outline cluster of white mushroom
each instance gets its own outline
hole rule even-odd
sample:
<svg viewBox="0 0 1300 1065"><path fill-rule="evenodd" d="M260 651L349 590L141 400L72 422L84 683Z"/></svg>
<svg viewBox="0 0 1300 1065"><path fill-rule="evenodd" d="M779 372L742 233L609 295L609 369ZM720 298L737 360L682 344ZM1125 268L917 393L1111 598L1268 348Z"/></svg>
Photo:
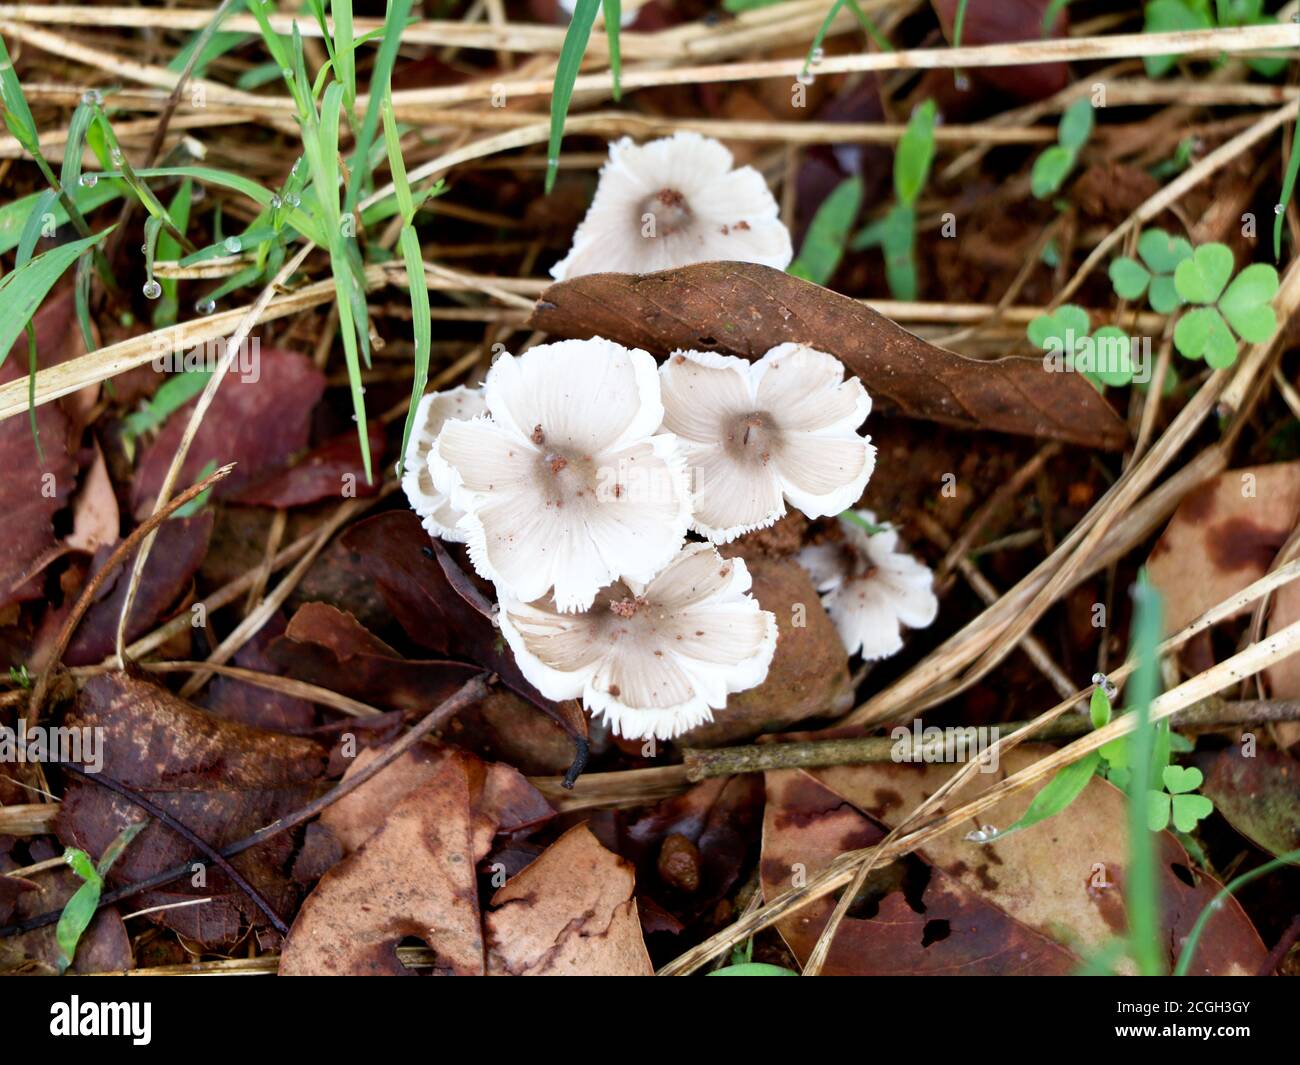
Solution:
<svg viewBox="0 0 1300 1065"><path fill-rule="evenodd" d="M668 739L710 720L731 694L763 683L776 648L776 618L754 599L744 560L721 557L715 546L778 521L789 503L813 518L838 514L858 501L874 468L875 448L858 432L872 405L864 387L835 357L802 344L783 343L756 361L691 350L675 351L660 368L649 353L597 337L542 345L495 360L481 389L459 388L423 397L404 462L403 485L429 533L465 545L475 570L497 587L500 627L525 677L551 700L579 698L623 737ZM716 258L788 265L791 242L763 179L750 168L732 171L729 151L692 133L637 147L625 140L613 145L593 204L556 278L604 269L662 269ZM872 658L900 639L899 624L927 624L921 588L930 595L928 576L886 559L896 544L891 532L864 547L870 568L809 549L805 559L848 647ZM906 589L906 603L872 591L875 574L881 587ZM873 626L892 628L892 641ZM686 541L690 531L710 542Z"/></svg>

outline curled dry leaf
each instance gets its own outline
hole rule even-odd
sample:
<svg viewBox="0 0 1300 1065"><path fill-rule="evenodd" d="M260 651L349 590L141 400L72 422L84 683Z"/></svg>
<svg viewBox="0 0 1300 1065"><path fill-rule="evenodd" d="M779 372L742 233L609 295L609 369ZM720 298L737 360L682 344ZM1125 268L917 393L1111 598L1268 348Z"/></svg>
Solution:
<svg viewBox="0 0 1300 1065"><path fill-rule="evenodd" d="M234 472L213 489L214 498L229 498L264 473L279 468L307 445L311 413L324 392L325 377L308 356L284 349L260 348L256 376L250 371L246 381L234 367L223 379L190 447L177 482L177 491L196 482L206 464L238 463ZM131 494L131 508L138 519L149 515L180 443L197 400L191 401L171 415L141 456Z"/></svg>
<svg viewBox="0 0 1300 1065"><path fill-rule="evenodd" d="M436 954L435 972L454 975L483 975L485 968L476 869L498 831L513 831L522 826L519 810L529 805L531 788L507 767L493 767L464 752L450 750L437 755L409 755L338 803L326 824L356 851L327 872L305 901L283 946L280 975L409 975L394 951L405 937L421 938ZM352 773L365 764L360 757Z"/></svg>
<svg viewBox="0 0 1300 1065"><path fill-rule="evenodd" d="M362 626L349 614L325 603L306 603L294 614L283 635L269 644L267 657L288 675L379 707L424 712L451 695L480 670L475 665L447 660L408 660Z"/></svg>
<svg viewBox="0 0 1300 1065"><path fill-rule="evenodd" d="M921 868L922 886L898 887L881 895L870 915L849 915L843 920L822 970L825 975L1064 975L1076 968L1080 959L1051 938L1013 918L938 865ZM789 770L766 773L767 799L760 866L764 896L769 900L799 882L808 880L841 853L876 844L886 835L883 825L804 770ZM776 924L778 930L801 964L805 963L835 907L835 897L823 897Z"/></svg>
<svg viewBox="0 0 1300 1065"><path fill-rule="evenodd" d="M348 432L328 440L295 460L288 466L265 475L239 492L234 502L282 508L301 506L322 501L371 496L381 488L380 480L366 481L357 432ZM381 468L385 445L385 433L382 423L373 421L368 424L369 448L374 470Z"/></svg>
<svg viewBox="0 0 1300 1065"><path fill-rule="evenodd" d="M418 517L411 511L392 511L360 522L343 534L342 543L353 555L361 568L378 587L391 614L412 641L439 654L469 660L496 674L504 684L558 722L572 737L587 738L587 720L576 700L555 703L544 698L523 676L498 629L459 592L444 570L449 555L440 562Z"/></svg>
<svg viewBox="0 0 1300 1065"><path fill-rule="evenodd" d="M486 923L490 951L489 964L492 975L553 975L650 976L654 972L644 943L633 894L635 879L631 863L603 848L584 823L572 828L494 895Z"/></svg>
<svg viewBox="0 0 1300 1065"><path fill-rule="evenodd" d="M1222 749L1211 765L1201 790L1236 830L1258 846L1276 856L1300 849L1300 762L1284 753L1268 749L1256 750L1251 757L1244 757L1238 746Z"/></svg>
<svg viewBox="0 0 1300 1065"><path fill-rule="evenodd" d="M317 792L326 760L325 750L313 741L259 730L219 719L188 704L154 682L125 672L89 677L64 725L100 730L101 773L155 803L216 849L234 842L305 805ZM110 871L109 882L116 885L139 881L195 856L190 844L122 796L78 777L68 778L55 829L62 841L98 856L127 825L150 821ZM220 869L205 863L200 875L136 897L140 909L207 897L207 903L157 911L148 917L209 948L236 941L249 923L262 924L266 918ZM294 853L294 833L283 833L231 859L233 865L279 914L291 913L299 894L287 875Z"/></svg>
<svg viewBox="0 0 1300 1065"><path fill-rule="evenodd" d="M964 427L1054 438L1109 450L1121 449L1129 438L1126 427L1106 401L1080 374L1046 373L1040 358L1010 357L994 361L970 359L929 344L858 301L768 267L730 262L701 264L648 275L594 274L551 285L543 292L530 317L529 326L563 337L600 336L662 355L677 349L712 351L756 360L781 342L812 343L840 359L862 382L873 399L883 400L900 414Z"/></svg>
<svg viewBox="0 0 1300 1065"><path fill-rule="evenodd" d="M965 841L962 831L949 832L927 843L920 854L961 886L1029 928L1062 944L1083 958L1091 957L1111 940L1125 933L1124 881L1128 861L1126 797L1120 790L1096 775L1064 813L987 845ZM837 795L891 828L960 768L954 764L882 764L817 770L817 778ZM1222 886L1198 869L1170 832L1156 834L1163 927L1169 931L1169 968L1196 919ZM1258 934L1235 899L1229 899L1208 924L1191 967L1192 973L1225 975L1254 974L1266 954ZM981 822L1004 828L1020 819L1037 788L1013 794L980 815ZM1051 748L1030 744L1009 751L1001 758L1000 771L1013 774L1048 753ZM976 787L991 778L978 777Z"/></svg>

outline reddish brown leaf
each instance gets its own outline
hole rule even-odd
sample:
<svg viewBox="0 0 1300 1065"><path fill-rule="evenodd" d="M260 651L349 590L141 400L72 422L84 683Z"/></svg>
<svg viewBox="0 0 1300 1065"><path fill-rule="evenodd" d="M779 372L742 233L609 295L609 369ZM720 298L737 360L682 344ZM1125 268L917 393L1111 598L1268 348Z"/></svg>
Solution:
<svg viewBox="0 0 1300 1065"><path fill-rule="evenodd" d="M215 848L229 844L300 808L316 794L326 752L314 742L224 721L186 703L166 689L132 674L114 673L89 678L66 725L101 729L102 774L151 800ZM142 880L195 855L187 842L124 798L83 779L68 779L56 827L61 840L98 855L127 824L150 821L108 875L114 885ZM214 946L235 941L249 922L262 923L266 918L217 867L203 868L203 882L188 881L137 897L140 908L208 896L209 903L159 911L149 917L202 944ZM286 832L232 859L232 863L279 914L291 913L299 894L287 875L294 851L294 836Z"/></svg>
<svg viewBox="0 0 1300 1065"><path fill-rule="evenodd" d="M189 518L172 518L162 524L142 576L126 632L128 642L148 632L181 597L198 571L207 550L213 522L211 510ZM114 650L116 631L136 553L134 551L106 580L79 627L63 660L69 665L84 665L97 663ZM96 553L91 573L97 572L112 553L113 548L101 548Z"/></svg>
<svg viewBox="0 0 1300 1065"><path fill-rule="evenodd" d="M1031 41L1068 36L1069 20L1065 6L1061 5L1047 33L1043 32L1044 19L1051 5L1051 0L968 0L961 42L963 46ZM1020 99L1039 100L1063 90L1070 80L1069 66L1062 62L1010 66L1005 68L989 67L974 68L968 74ZM931 0L947 40L952 41L956 12L962 0Z"/></svg>
<svg viewBox="0 0 1300 1065"><path fill-rule="evenodd" d="M1276 856L1300 849L1300 762L1284 753L1269 749L1256 750L1250 757L1244 757L1239 747L1233 746L1220 751L1206 775L1202 792L1214 801L1216 809L1244 836L1260 847Z"/></svg>
<svg viewBox="0 0 1300 1065"><path fill-rule="evenodd" d="M284 468L260 478L235 496L234 502L284 508L306 505L324 500L372 496L380 490L379 479L367 484L357 432L349 432L325 442ZM385 445L384 426L375 420L367 424L372 467L376 471L381 467Z"/></svg>
<svg viewBox="0 0 1300 1065"><path fill-rule="evenodd" d="M316 710L311 702L232 677L214 676L206 687L202 703L205 709L223 718L256 728L299 733L316 722ZM286 629L282 614L278 613L236 652L233 662L237 667L273 674L280 673L279 667L268 656L267 649Z"/></svg>
<svg viewBox="0 0 1300 1065"><path fill-rule="evenodd" d="M285 674L383 708L426 711L450 695L481 669L474 665L447 660L406 660L359 624L351 615L323 603L306 603L294 614L283 636L271 642L266 655Z"/></svg>
<svg viewBox="0 0 1300 1065"><path fill-rule="evenodd" d="M43 458L38 458L29 417L12 417L0 421L0 519L0 542L5 546L0 555L0 608L17 601L39 598L44 594L38 571L53 557L56 541L52 524L53 515L65 506L76 484L77 466L69 452L70 422L60 405L48 403L37 407L36 421ZM0 368L0 385L26 376L28 363L26 334L15 342L14 350Z"/></svg>
<svg viewBox="0 0 1300 1065"><path fill-rule="evenodd" d="M217 498L229 498L264 472L276 469L307 445L311 413L324 392L324 375L305 354L266 347L260 351L260 374L256 380L244 380L234 370L223 380L189 450L178 480L178 488L195 483L207 462L220 466L233 461L239 465L212 491ZM170 416L156 437L142 454L132 490L131 505L137 519L150 513L197 400L193 400Z"/></svg>
<svg viewBox="0 0 1300 1065"><path fill-rule="evenodd" d="M585 825L578 824L563 835L537 859L497 892L486 917L491 973L498 975L557 975L648 976L654 973L643 941L633 893L635 881L631 864L603 848Z"/></svg>
<svg viewBox="0 0 1300 1065"><path fill-rule="evenodd" d="M1128 853L1126 797L1101 777L1093 777L1076 801L1061 815L987 845L968 842L961 831L945 832L917 852L963 888L1028 927L1089 958L1127 929L1123 898ZM817 770L820 783L892 829L959 768L957 764L878 764ZM1195 867L1171 833L1158 833L1157 877L1161 894L1162 926L1169 931L1167 964L1171 967L1191 927L1222 885ZM1265 956L1258 934L1236 901L1230 898L1208 923L1192 965L1192 973L1228 975L1255 973ZM1002 829L1019 820L1042 783L1006 798L980 815L981 822ZM1051 748L1027 744L1003 754L999 773L1015 773L1047 754Z"/></svg>
<svg viewBox="0 0 1300 1065"><path fill-rule="evenodd" d="M574 703L557 704L545 699L523 676L496 628L451 585L416 515L409 510L381 514L352 526L340 540L354 554L360 566L378 586L391 613L412 641L437 653L467 659L497 674L502 682L562 725L571 735L586 738L586 718Z"/></svg>
<svg viewBox="0 0 1300 1065"><path fill-rule="evenodd" d="M1009 357L994 361L970 359L928 344L860 302L773 269L753 264L715 261L649 275L594 274L551 285L544 291L529 320L529 326L562 337L601 336L662 355L679 348L713 351L755 359L782 342L806 342L835 354L872 394L902 414L960 426L1055 438L1112 451L1124 447L1128 430L1102 396L1079 374L1046 372L1039 358Z"/></svg>
<svg viewBox="0 0 1300 1065"><path fill-rule="evenodd" d="M883 894L872 916L847 916L841 925L822 970L827 975L1064 975L1078 966L1078 958L1050 938L1013 919L939 867L925 867L923 888L906 893L901 887ZM767 807L764 824L761 871L764 896L769 899L821 870L840 853L873 845L885 837L883 826L806 772L797 770L766 773ZM801 963L806 961L835 907L834 896L821 898L777 924L778 930Z"/></svg>

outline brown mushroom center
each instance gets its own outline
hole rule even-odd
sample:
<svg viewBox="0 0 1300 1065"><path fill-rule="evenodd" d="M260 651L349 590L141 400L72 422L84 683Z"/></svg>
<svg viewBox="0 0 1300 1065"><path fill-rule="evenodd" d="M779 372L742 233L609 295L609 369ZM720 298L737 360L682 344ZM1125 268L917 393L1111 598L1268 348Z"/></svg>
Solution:
<svg viewBox="0 0 1300 1065"><path fill-rule="evenodd" d="M730 416L724 421L722 438L724 448L732 458L747 464L766 465L780 448L781 438L779 427L770 414L759 410Z"/></svg>
<svg viewBox="0 0 1300 1065"><path fill-rule="evenodd" d="M539 446L536 459L538 475L550 505L563 507L568 501L596 495L599 479L597 467L591 456L580 454L569 448L560 446L548 440L542 426L537 425L531 435L532 441Z"/></svg>
<svg viewBox="0 0 1300 1065"><path fill-rule="evenodd" d="M648 238L669 236L686 227L692 219L692 213L683 194L679 191L669 187L664 187L642 201L638 221L640 222L642 235ZM653 220L653 228L646 227L647 215Z"/></svg>

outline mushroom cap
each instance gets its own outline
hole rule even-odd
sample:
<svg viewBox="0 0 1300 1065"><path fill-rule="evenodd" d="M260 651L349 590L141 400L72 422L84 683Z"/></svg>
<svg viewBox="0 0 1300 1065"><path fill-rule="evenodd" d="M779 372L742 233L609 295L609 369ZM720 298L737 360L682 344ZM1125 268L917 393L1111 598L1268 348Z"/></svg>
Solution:
<svg viewBox="0 0 1300 1065"><path fill-rule="evenodd" d="M682 132L638 146L628 137L611 144L608 162L603 166L591 207L576 231L570 253L550 270L557 281L597 272L648 273L709 261L753 262L784 270L794 256L790 236L779 215L779 208L762 175L749 166L733 169L733 155L718 141L690 132Z"/></svg>
<svg viewBox="0 0 1300 1065"><path fill-rule="evenodd" d="M846 521L840 523L846 540L811 545L799 553L798 560L810 574L826 608L850 654L859 653L868 661L889 657L903 648L901 627L925 628L937 618L938 607L931 570L913 556L903 553L896 530L887 527L873 534L855 523ZM873 525L877 524L874 512L864 509L855 512L858 517Z"/></svg>
<svg viewBox="0 0 1300 1065"><path fill-rule="evenodd" d="M539 345L516 357L505 353L492 365L483 388L488 416L446 423L429 453L434 483L464 514L457 527L466 537L470 558L478 573L525 603L540 599L552 590L561 611L588 608L601 588L620 577L646 581L671 559L683 542L690 518L690 493L684 465L672 434L658 432L663 416L656 365L650 354L598 338Z"/></svg>
<svg viewBox="0 0 1300 1065"><path fill-rule="evenodd" d="M603 589L592 606L582 613L564 613L545 601L527 603L503 594L499 616L501 629L524 676L548 698L558 700L581 697L589 711L604 718L623 737L669 739L712 718L712 711L725 707L728 694L757 686L765 679L777 644L776 620L749 593L751 579L743 559L722 559L711 544L689 543L647 584L623 580Z"/></svg>
<svg viewBox="0 0 1300 1065"><path fill-rule="evenodd" d="M695 499L692 528L716 543L726 543L745 533L771 525L786 513L786 500L812 518L839 513L858 501L875 467L875 447L856 431L870 412L871 399L857 377L846 377L843 365L835 357L802 344L786 343L774 348L754 363L732 356L690 350L674 352L660 369L666 428L675 435L692 475Z"/></svg>
<svg viewBox="0 0 1300 1065"><path fill-rule="evenodd" d="M402 486L412 507L420 517L424 527L431 535L453 542L462 542L466 535L456 527L462 515L451 503L447 495L436 488L428 462L431 446L447 420L470 420L486 411L481 389L459 386L450 390L426 394L420 399L403 463Z"/></svg>

